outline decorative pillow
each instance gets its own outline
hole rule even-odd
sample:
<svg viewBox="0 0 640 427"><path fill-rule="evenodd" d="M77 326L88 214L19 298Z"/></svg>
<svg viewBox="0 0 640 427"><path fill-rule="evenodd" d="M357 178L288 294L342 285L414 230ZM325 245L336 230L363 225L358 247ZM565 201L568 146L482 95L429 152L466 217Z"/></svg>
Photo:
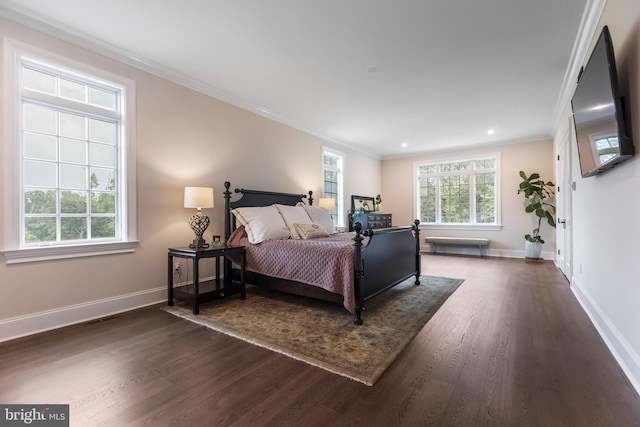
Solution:
<svg viewBox="0 0 640 427"><path fill-rule="evenodd" d="M232 232L227 241L227 245L232 246L243 246L247 244L248 238L247 234L243 225L240 225Z"/></svg>
<svg viewBox="0 0 640 427"><path fill-rule="evenodd" d="M240 224L244 226L248 238L250 243L256 244L266 240L277 240L289 238L290 232L278 210L274 205L264 207L244 207L233 209L232 212Z"/></svg>
<svg viewBox="0 0 640 427"><path fill-rule="evenodd" d="M321 224L329 234L337 233L332 219L329 213L326 209L314 206L310 206L305 204L299 203L299 206L303 206L310 218L311 218L312 222Z"/></svg>
<svg viewBox="0 0 640 427"><path fill-rule="evenodd" d="M299 224L297 223L293 225L302 239L310 239L329 236L329 234L325 228L321 224L317 223L305 224Z"/></svg>
<svg viewBox="0 0 640 427"><path fill-rule="evenodd" d="M313 222L305 210L302 206L293 206L277 204L275 205L283 219L290 232L291 238L296 239L302 238L298 233L294 225L295 223L302 224L310 224Z"/></svg>

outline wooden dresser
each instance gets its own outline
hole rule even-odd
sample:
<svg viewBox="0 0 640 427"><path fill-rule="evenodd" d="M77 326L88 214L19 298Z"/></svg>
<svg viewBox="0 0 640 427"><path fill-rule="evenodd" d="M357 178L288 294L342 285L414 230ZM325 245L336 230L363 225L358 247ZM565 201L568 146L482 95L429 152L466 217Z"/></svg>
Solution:
<svg viewBox="0 0 640 427"><path fill-rule="evenodd" d="M356 222L360 222L362 225L363 229L373 228L371 229L384 228L388 228L392 226L392 214L387 214L379 212L368 212L364 213L358 213L350 215L349 227L349 231L353 231L353 224Z"/></svg>

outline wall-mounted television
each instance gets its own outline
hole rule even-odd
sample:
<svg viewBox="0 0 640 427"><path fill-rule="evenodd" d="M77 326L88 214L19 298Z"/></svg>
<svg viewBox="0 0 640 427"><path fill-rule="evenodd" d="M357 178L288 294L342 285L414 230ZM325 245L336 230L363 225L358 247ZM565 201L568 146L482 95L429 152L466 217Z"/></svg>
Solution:
<svg viewBox="0 0 640 427"><path fill-rule="evenodd" d="M583 177L589 177L603 172L632 157L634 153L634 147L625 124L625 103L619 88L613 47L608 27L604 26L587 63L581 70L574 95L571 101L578 148L581 172Z"/></svg>

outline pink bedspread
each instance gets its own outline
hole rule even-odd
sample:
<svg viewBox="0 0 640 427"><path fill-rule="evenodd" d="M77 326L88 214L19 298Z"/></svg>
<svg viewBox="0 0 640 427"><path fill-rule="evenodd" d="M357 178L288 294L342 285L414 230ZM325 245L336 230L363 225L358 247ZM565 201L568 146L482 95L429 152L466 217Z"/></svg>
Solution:
<svg viewBox="0 0 640 427"><path fill-rule="evenodd" d="M319 287L336 294L343 295L343 306L353 314L356 308L354 290L354 260L353 233L338 233L328 237L305 240L271 240L256 244L250 244L241 226L230 236L228 244L246 246L246 269L273 277L291 280Z"/></svg>

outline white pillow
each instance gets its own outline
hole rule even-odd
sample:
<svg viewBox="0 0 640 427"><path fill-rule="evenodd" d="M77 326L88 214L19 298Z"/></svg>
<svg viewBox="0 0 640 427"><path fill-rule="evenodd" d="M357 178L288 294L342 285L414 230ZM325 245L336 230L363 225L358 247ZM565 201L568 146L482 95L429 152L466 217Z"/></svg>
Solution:
<svg viewBox="0 0 640 427"><path fill-rule="evenodd" d="M305 209L301 206L293 206L277 204L275 205L283 219L290 232L291 238L296 239L303 238L298 232L294 224L311 224L312 221Z"/></svg>
<svg viewBox="0 0 640 427"><path fill-rule="evenodd" d="M322 225L318 223L305 224L301 224L295 223L294 227L302 239L311 239L330 236L326 229Z"/></svg>
<svg viewBox="0 0 640 427"><path fill-rule="evenodd" d="M274 205L264 207L245 207L233 209L232 212L240 224L244 226L250 243L256 244L266 240L276 240L289 238L290 232L278 210Z"/></svg>
<svg viewBox="0 0 640 427"><path fill-rule="evenodd" d="M300 203L299 205L303 206L310 218L311 218L312 222L321 224L326 230L330 234L338 233L337 232L332 219L329 213L326 209L314 206L310 206L305 204Z"/></svg>

